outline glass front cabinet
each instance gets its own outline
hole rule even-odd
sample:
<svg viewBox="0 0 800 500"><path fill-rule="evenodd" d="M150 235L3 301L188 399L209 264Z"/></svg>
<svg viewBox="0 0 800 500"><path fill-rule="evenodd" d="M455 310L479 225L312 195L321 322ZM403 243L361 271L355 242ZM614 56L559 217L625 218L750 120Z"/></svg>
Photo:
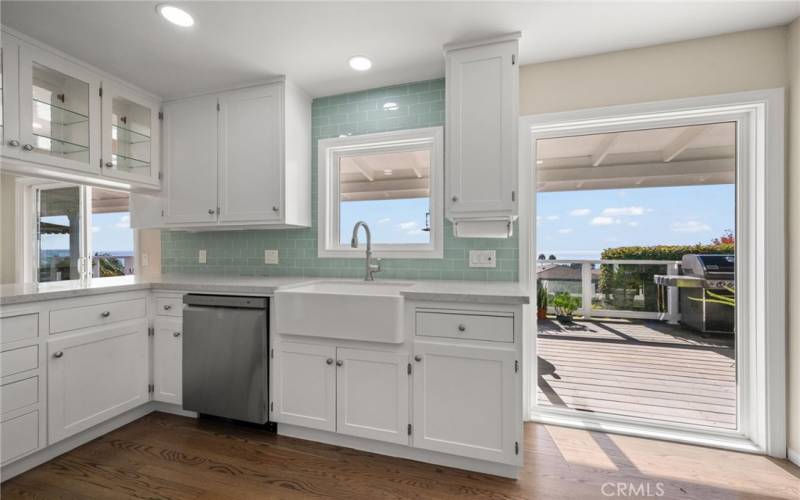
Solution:
<svg viewBox="0 0 800 500"><path fill-rule="evenodd" d="M159 186L158 163L158 115L160 104L151 98L138 95L119 84L107 81L89 69L53 53L22 41L4 32L1 51L2 83L2 121L0 125L3 141L2 155L6 158L22 160L20 168L85 174L115 179L130 185Z"/></svg>

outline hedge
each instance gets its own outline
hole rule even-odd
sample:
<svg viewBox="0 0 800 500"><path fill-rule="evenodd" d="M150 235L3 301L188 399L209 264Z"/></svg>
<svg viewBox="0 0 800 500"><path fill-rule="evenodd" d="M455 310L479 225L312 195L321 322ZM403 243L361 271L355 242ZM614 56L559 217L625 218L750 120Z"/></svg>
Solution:
<svg viewBox="0 0 800 500"><path fill-rule="evenodd" d="M734 254L734 244L697 244L695 245L668 245L646 246L631 246L604 249L601 255L601 259L608 260L664 260L677 261L687 254Z"/></svg>

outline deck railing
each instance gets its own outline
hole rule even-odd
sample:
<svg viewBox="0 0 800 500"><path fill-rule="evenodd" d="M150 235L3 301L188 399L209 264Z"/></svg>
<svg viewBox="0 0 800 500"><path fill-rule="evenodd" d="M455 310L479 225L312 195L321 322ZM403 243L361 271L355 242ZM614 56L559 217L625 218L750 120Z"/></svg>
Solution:
<svg viewBox="0 0 800 500"><path fill-rule="evenodd" d="M559 259L558 260L537 260L537 281L547 287L551 300L554 294L564 291L580 299L581 306L576 313L588 319L592 317L609 317L665 320L675 325L680 318L677 288L669 287L666 303L659 308L658 301L658 290L651 276L657 274L678 275L681 261L647 260ZM555 312L552 305L547 310L551 313Z"/></svg>

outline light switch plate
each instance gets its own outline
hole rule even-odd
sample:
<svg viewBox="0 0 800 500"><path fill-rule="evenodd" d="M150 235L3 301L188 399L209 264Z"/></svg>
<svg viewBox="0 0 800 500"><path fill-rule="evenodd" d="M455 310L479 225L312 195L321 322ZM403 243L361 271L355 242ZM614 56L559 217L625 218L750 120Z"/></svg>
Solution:
<svg viewBox="0 0 800 500"><path fill-rule="evenodd" d="M268 250L264 249L264 264L279 264L279 250Z"/></svg>
<svg viewBox="0 0 800 500"><path fill-rule="evenodd" d="M148 267L149 265L149 254L147 253L142 253L141 260L141 265L144 267Z"/></svg>
<svg viewBox="0 0 800 500"><path fill-rule="evenodd" d="M200 249L198 255L198 263L203 264L207 263L207 251L204 249Z"/></svg>
<svg viewBox="0 0 800 500"><path fill-rule="evenodd" d="M469 267L476 268L496 268L496 250L469 250Z"/></svg>

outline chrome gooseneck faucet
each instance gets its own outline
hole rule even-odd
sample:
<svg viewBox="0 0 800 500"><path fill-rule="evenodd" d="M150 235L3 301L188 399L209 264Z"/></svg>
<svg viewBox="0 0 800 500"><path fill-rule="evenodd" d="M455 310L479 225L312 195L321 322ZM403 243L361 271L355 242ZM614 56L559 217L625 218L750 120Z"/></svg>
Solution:
<svg viewBox="0 0 800 500"><path fill-rule="evenodd" d="M365 281L374 281L374 273L378 272L381 270L379 261L373 263L372 255L371 236L371 232L367 224L363 221L358 221L354 226L352 235L351 244L351 248L358 248L358 231L359 227L363 227L366 234L366 245L365 268Z"/></svg>

